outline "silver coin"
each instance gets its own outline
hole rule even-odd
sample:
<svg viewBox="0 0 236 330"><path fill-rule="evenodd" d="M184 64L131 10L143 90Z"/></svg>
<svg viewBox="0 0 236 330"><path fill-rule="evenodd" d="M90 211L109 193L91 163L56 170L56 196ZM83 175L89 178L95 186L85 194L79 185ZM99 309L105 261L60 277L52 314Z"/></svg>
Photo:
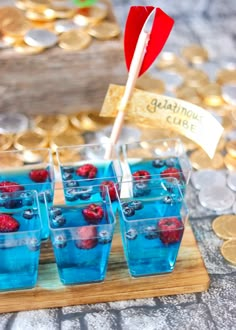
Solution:
<svg viewBox="0 0 236 330"><path fill-rule="evenodd" d="M78 27L73 21L69 20L59 20L55 22L55 30L57 33L61 33L65 32L78 28Z"/></svg>
<svg viewBox="0 0 236 330"><path fill-rule="evenodd" d="M224 173L217 171L208 169L206 170L200 170L192 173L191 180L192 183L194 187L198 190L200 190L206 187L209 187L214 181L214 184L218 186L225 187L226 185L226 177Z"/></svg>
<svg viewBox="0 0 236 330"><path fill-rule="evenodd" d="M222 95L225 101L230 104L235 105L236 105L236 84L230 83L232 84L226 84L222 86Z"/></svg>
<svg viewBox="0 0 236 330"><path fill-rule="evenodd" d="M233 172L229 173L229 174L227 178L227 184L230 189L234 191L236 191L236 172Z"/></svg>
<svg viewBox="0 0 236 330"><path fill-rule="evenodd" d="M215 211L217 212L221 212L225 210L230 209L233 205L235 201L235 197L234 194L229 188L215 185L211 185L211 186L203 188L199 193L199 200L202 206Z"/></svg>
<svg viewBox="0 0 236 330"><path fill-rule="evenodd" d="M24 37L24 40L27 45L34 47L39 47L48 48L54 46L58 41L58 37L53 33L47 30L43 29L32 29L28 31Z"/></svg>
<svg viewBox="0 0 236 330"><path fill-rule="evenodd" d="M234 58L222 58L219 63L218 68L219 66L225 69L232 70L236 69L236 59Z"/></svg>
<svg viewBox="0 0 236 330"><path fill-rule="evenodd" d="M233 213L236 214L236 201L233 205L233 209L232 207L233 210Z"/></svg>
<svg viewBox="0 0 236 330"><path fill-rule="evenodd" d="M4 114L1 114L0 117L0 133L19 133L28 129L29 125L29 120L25 115L18 113L8 113Z"/></svg>

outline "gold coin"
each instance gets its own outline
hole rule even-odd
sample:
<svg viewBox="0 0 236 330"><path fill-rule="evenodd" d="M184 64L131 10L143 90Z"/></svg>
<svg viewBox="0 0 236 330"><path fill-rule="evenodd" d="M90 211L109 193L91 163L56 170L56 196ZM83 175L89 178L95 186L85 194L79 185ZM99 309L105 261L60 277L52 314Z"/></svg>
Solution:
<svg viewBox="0 0 236 330"><path fill-rule="evenodd" d="M192 164L193 167L198 170L199 169L222 169L224 166L224 159L222 155L218 152L216 152L213 158L214 159L210 159L208 155L201 149L199 149L195 151L190 155L190 160Z"/></svg>
<svg viewBox="0 0 236 330"><path fill-rule="evenodd" d="M179 86L178 86L176 90L176 96L181 99L184 100L189 101L187 102L193 103L199 105L201 104L201 99L198 94L196 88L191 87L184 84Z"/></svg>
<svg viewBox="0 0 236 330"><path fill-rule="evenodd" d="M100 40L108 40L115 37L119 36L119 35L121 31L119 26L118 25L118 24L106 21L104 21L95 25L88 29L88 33L93 37Z"/></svg>
<svg viewBox="0 0 236 330"><path fill-rule="evenodd" d="M20 18L20 19L9 22L2 25L2 32L6 35L14 37L24 36L31 27L30 23L28 22L24 19Z"/></svg>
<svg viewBox="0 0 236 330"><path fill-rule="evenodd" d="M4 150L8 150L12 145L13 141L13 136L9 134L1 134L0 132L0 149L4 151Z"/></svg>
<svg viewBox="0 0 236 330"><path fill-rule="evenodd" d="M164 51L160 56L157 63L156 64L157 69L162 70L168 70L180 73L184 72L186 69L186 65L184 61L178 57L177 56L177 55L172 52L166 52Z"/></svg>
<svg viewBox="0 0 236 330"><path fill-rule="evenodd" d="M23 161L20 159L19 154L18 154L14 152L8 151L4 151L6 152L0 152L0 160L1 168L5 168L3 169L14 167L19 167L23 165Z"/></svg>
<svg viewBox="0 0 236 330"><path fill-rule="evenodd" d="M31 21L32 28L39 29L45 29L52 32L55 32L55 22L53 21L44 22L42 21Z"/></svg>
<svg viewBox="0 0 236 330"><path fill-rule="evenodd" d="M208 54L207 50L199 45L195 44L197 45L190 45L186 47L182 50L182 54L185 59L189 62L195 64L203 63L204 62L208 60Z"/></svg>
<svg viewBox="0 0 236 330"><path fill-rule="evenodd" d="M108 12L107 6L106 5L101 3L97 3L96 5L90 7L84 8L82 8L78 10L78 14L74 16L74 22L80 26L87 26L93 24L95 24L103 20L107 16Z"/></svg>
<svg viewBox="0 0 236 330"><path fill-rule="evenodd" d="M223 126L225 131L231 131L233 128L233 122L231 116L227 115L223 115L225 116L221 116L222 120L222 126Z"/></svg>
<svg viewBox="0 0 236 330"><path fill-rule="evenodd" d="M170 136L170 131L168 130L160 130L156 128L148 127L145 126L141 128L141 140L145 141L146 140L162 139L169 138Z"/></svg>
<svg viewBox="0 0 236 330"><path fill-rule="evenodd" d="M36 128L35 126L35 131L39 133L44 134L46 133L50 135L57 135L63 133L68 127L69 123L68 118L66 115L60 114L58 115L40 115L35 117L34 121Z"/></svg>
<svg viewBox="0 0 236 330"><path fill-rule="evenodd" d="M228 84L229 83L236 82L236 69L228 70L230 69L222 69L218 72L216 80L220 85Z"/></svg>
<svg viewBox="0 0 236 330"><path fill-rule="evenodd" d="M50 7L51 1L49 0L25 0L25 5L28 9L32 9L33 10L38 11L46 9Z"/></svg>
<svg viewBox="0 0 236 330"><path fill-rule="evenodd" d="M58 147L69 146L75 146L80 145L85 143L84 139L83 138L80 134L71 134L68 132L69 133L64 133L51 138L50 145L51 149L55 152Z"/></svg>
<svg viewBox="0 0 236 330"><path fill-rule="evenodd" d="M219 84L215 83L209 83L197 89L200 95L203 99L204 104L207 106L214 107L218 107L223 105L224 101L222 97L222 94L221 87Z"/></svg>
<svg viewBox="0 0 236 330"><path fill-rule="evenodd" d="M228 141L225 146L227 153L231 155L232 157L236 158L236 140L230 140L232 141Z"/></svg>
<svg viewBox="0 0 236 330"><path fill-rule="evenodd" d="M221 248L221 252L224 258L231 263L235 265L236 265L236 239L232 239L223 243L222 247Z"/></svg>
<svg viewBox="0 0 236 330"><path fill-rule="evenodd" d="M221 137L218 143L217 147L217 151L223 151L225 147L226 141L224 137Z"/></svg>
<svg viewBox="0 0 236 330"><path fill-rule="evenodd" d="M16 0L15 2L15 6L19 9L24 10L28 9L27 8L26 0Z"/></svg>
<svg viewBox="0 0 236 330"><path fill-rule="evenodd" d="M51 22L55 20L56 18L54 11L50 9L45 9L44 11L40 12L33 11L31 10L27 10L25 14L25 16L28 20L32 21L41 22Z"/></svg>
<svg viewBox="0 0 236 330"><path fill-rule="evenodd" d="M165 91L165 85L163 81L158 79L156 79L147 74L145 74L137 80L137 85L136 83L137 88L159 94L163 94Z"/></svg>
<svg viewBox="0 0 236 330"><path fill-rule="evenodd" d="M222 215L216 218L215 218L212 224L212 228L216 235L221 238L224 239L229 239L233 237L236 237L236 215Z"/></svg>
<svg viewBox="0 0 236 330"><path fill-rule="evenodd" d="M184 76L186 86L189 86L195 88L201 87L207 84L208 84L209 80L207 75L204 71L197 69L192 69L194 68L187 70Z"/></svg>
<svg viewBox="0 0 236 330"><path fill-rule="evenodd" d="M75 17L76 9L66 7L62 7L58 8L54 6L50 6L50 10L52 10L54 14L54 18L55 17L59 19L68 19L73 17L74 15Z"/></svg>
<svg viewBox="0 0 236 330"><path fill-rule="evenodd" d="M37 133L33 131L28 131L23 133L15 135L14 147L19 150L29 149L36 148L42 148L47 147L48 143L48 139L47 137Z"/></svg>
<svg viewBox="0 0 236 330"><path fill-rule="evenodd" d="M67 31L61 34L59 40L59 46L64 49L67 50L81 50L88 47L90 44L92 40L91 36L86 33L85 31L79 30L69 30L71 31Z"/></svg>
<svg viewBox="0 0 236 330"><path fill-rule="evenodd" d="M0 29L5 25L9 24L16 21L23 20L24 18L24 16L20 10L14 7L6 6L2 7L0 7Z"/></svg>
<svg viewBox="0 0 236 330"><path fill-rule="evenodd" d="M38 54L44 51L44 48L40 47L32 47L28 45L23 41L19 43L16 43L14 46L14 50L18 53L26 55L31 55Z"/></svg>
<svg viewBox="0 0 236 330"><path fill-rule="evenodd" d="M77 150L72 149L68 148L63 148L61 149L57 149L57 154L54 159L56 158L56 163L60 165L66 165L66 164L78 162L80 160L80 156Z"/></svg>
<svg viewBox="0 0 236 330"><path fill-rule="evenodd" d="M230 170L231 171L236 171L236 158L232 157L230 154L226 154L224 158L224 161L226 168Z"/></svg>

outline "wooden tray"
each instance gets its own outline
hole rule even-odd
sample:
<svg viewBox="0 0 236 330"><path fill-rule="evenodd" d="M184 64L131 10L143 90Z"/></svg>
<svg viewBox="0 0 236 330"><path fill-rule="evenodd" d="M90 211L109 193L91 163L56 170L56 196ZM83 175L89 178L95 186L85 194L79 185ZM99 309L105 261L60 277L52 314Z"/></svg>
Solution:
<svg viewBox="0 0 236 330"><path fill-rule="evenodd" d="M191 228L187 225L185 231L175 270L170 274L138 278L132 278L129 276L122 249L120 237L118 232L115 232L106 280L101 283L72 286L63 286L60 282L54 260L52 249L49 243L43 243L40 263L38 284L36 288L30 290L6 292L0 293L0 312L9 312L38 309L105 302L141 298L153 297L198 292L204 291L208 289L210 280L208 274L204 265Z"/></svg>

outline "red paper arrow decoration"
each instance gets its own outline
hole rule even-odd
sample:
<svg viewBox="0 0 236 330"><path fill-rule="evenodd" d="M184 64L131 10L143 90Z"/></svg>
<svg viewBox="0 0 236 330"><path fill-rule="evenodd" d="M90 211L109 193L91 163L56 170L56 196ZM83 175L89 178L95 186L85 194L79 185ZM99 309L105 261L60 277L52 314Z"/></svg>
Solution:
<svg viewBox="0 0 236 330"><path fill-rule="evenodd" d="M150 34L149 41L147 46L146 51L140 71L138 76L141 76L151 65L161 51L165 44L173 26L174 21L171 17L166 14L159 8L157 8L154 19ZM125 58L128 71L129 71L138 39L141 31L148 17L154 9L156 7L150 6L132 6L130 9L126 24L124 36L124 44Z"/></svg>

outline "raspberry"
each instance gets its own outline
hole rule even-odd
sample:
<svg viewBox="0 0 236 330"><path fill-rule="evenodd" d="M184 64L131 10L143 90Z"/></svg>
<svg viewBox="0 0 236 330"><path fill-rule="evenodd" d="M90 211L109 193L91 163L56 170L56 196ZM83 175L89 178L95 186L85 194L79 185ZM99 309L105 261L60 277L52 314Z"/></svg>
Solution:
<svg viewBox="0 0 236 330"><path fill-rule="evenodd" d="M86 221L91 224L98 224L102 219L104 215L104 211L103 211L102 207L96 204L91 204L86 207L86 208L82 210L82 213Z"/></svg>
<svg viewBox="0 0 236 330"><path fill-rule="evenodd" d="M105 197L106 189L105 187L107 186L108 188L108 190L111 201L113 201L117 200L116 190L115 187L115 183L112 181L103 181L100 186L100 189L102 197Z"/></svg>
<svg viewBox="0 0 236 330"><path fill-rule="evenodd" d="M29 173L30 180L31 179L33 181L38 183L42 183L46 181L49 175L48 171L45 169L35 169L33 170Z"/></svg>
<svg viewBox="0 0 236 330"><path fill-rule="evenodd" d="M162 242L162 243L166 244L179 242L180 241L184 230L182 222L177 219L179 218L172 217L170 218L161 219L158 224L158 229L160 232L160 238Z"/></svg>
<svg viewBox="0 0 236 330"><path fill-rule="evenodd" d="M0 216L0 231L1 233L10 232L14 232L18 231L18 230L20 226L19 222L14 218L11 216L10 215L1 213Z"/></svg>
<svg viewBox="0 0 236 330"><path fill-rule="evenodd" d="M180 180L180 173L178 169L174 167L169 167L171 168L168 168L161 172L161 174L160 174L162 178L167 178L168 180L168 177L172 177L178 179L176 180Z"/></svg>
<svg viewBox="0 0 236 330"><path fill-rule="evenodd" d="M94 165L90 164L85 164L83 165L78 168L77 167L76 173L79 177L80 176L91 179L95 178L97 174L97 169Z"/></svg>
<svg viewBox="0 0 236 330"><path fill-rule="evenodd" d="M151 177L150 173L148 171L144 170L139 170L135 172L132 175L136 181L145 180L149 180Z"/></svg>
<svg viewBox="0 0 236 330"><path fill-rule="evenodd" d="M24 187L18 184L18 183L7 181L4 181L0 182L0 192L7 193L8 193L24 190Z"/></svg>
<svg viewBox="0 0 236 330"><path fill-rule="evenodd" d="M75 243L78 248L83 249L90 249L96 246L98 242L97 235L97 231L96 227L92 226L87 226L83 227L79 227L77 231L77 232L79 239L76 243Z"/></svg>

